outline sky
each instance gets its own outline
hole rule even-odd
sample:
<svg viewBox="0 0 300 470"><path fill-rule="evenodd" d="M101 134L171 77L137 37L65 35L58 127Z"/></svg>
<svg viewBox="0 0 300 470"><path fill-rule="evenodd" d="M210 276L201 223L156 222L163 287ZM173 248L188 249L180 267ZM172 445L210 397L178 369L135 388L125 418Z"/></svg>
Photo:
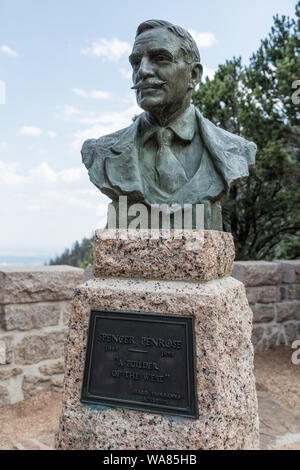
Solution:
<svg viewBox="0 0 300 470"><path fill-rule="evenodd" d="M190 31L198 45L206 76L212 77L218 65L235 56L241 56L244 63L248 62L252 54L259 46L261 40L269 34L275 13L294 16L296 0L187 0L109 0L0 0L0 255L45 253L53 256L82 238L91 236L96 228L105 226L108 199L90 183L87 172L81 161L80 149L85 138L96 138L130 125L133 116L141 112L135 102L134 92L130 90L131 74L128 59L134 39L137 26L146 19L165 19Z"/></svg>

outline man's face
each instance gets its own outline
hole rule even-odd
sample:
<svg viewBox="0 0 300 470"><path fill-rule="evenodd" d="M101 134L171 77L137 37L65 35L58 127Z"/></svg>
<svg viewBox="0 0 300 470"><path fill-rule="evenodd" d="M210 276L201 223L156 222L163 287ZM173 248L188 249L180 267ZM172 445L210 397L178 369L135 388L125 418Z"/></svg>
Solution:
<svg viewBox="0 0 300 470"><path fill-rule="evenodd" d="M134 86L137 86L136 91L137 102L141 108L149 112L161 110L170 111L177 109L186 101L187 94L190 88L191 76L191 65L184 62L184 54L180 47L180 39L171 32L163 28L157 28L148 30L138 36L135 42L132 53L129 58L133 71L133 80Z"/></svg>

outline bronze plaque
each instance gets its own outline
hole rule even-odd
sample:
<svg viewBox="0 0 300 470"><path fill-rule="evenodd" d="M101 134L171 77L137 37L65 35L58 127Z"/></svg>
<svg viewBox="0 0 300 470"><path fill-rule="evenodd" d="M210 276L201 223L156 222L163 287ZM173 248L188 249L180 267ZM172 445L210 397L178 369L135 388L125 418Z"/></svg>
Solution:
<svg viewBox="0 0 300 470"><path fill-rule="evenodd" d="M198 418L195 381L194 338L193 316L166 315L156 314L92 310L90 320L86 359L81 399L82 403L112 407L119 407L136 409L156 413L164 413L178 416L194 418Z"/></svg>

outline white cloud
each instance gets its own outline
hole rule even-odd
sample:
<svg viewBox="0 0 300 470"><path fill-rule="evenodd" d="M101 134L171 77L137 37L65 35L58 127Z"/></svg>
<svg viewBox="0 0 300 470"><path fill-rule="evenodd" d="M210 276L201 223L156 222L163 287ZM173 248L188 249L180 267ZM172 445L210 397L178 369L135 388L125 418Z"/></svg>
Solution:
<svg viewBox="0 0 300 470"><path fill-rule="evenodd" d="M4 141L0 141L0 150L6 150L10 147L9 146L8 142Z"/></svg>
<svg viewBox="0 0 300 470"><path fill-rule="evenodd" d="M47 133L46 133L48 136L53 138L57 136L57 134L53 131L47 131Z"/></svg>
<svg viewBox="0 0 300 470"><path fill-rule="evenodd" d="M70 169L65 169L60 171L59 174L59 178L64 182L74 182L79 181L84 178L86 177L86 172L84 168L68 168Z"/></svg>
<svg viewBox="0 0 300 470"><path fill-rule="evenodd" d="M56 170L46 161L27 170L15 163L7 163L0 159L0 198L3 203L0 206L0 218L6 222L1 225L0 238L0 245L4 249L10 246L23 247L24 252L28 254L27 246L35 252L38 247L59 247L57 254L63 251L63 247L70 247L75 240L91 236L96 227L105 227L107 205L109 201L90 181L84 165Z"/></svg>
<svg viewBox="0 0 300 470"><path fill-rule="evenodd" d="M75 94L82 97L87 97L95 99L110 99L112 94L106 91L98 90L93 90L89 92L85 90L79 88L75 88L71 91Z"/></svg>
<svg viewBox="0 0 300 470"><path fill-rule="evenodd" d="M4 185L8 185L14 188L24 184L25 180L24 176L19 174L18 171L18 165L15 163L7 163L3 161L0 160L0 181L2 186Z"/></svg>
<svg viewBox="0 0 300 470"><path fill-rule="evenodd" d="M204 66L203 69L203 75L202 80L205 80L207 76L211 81L213 79L216 72L216 70L215 69L211 69L207 67Z"/></svg>
<svg viewBox="0 0 300 470"><path fill-rule="evenodd" d="M100 38L96 40L91 43L90 47L83 49L81 49L81 53L87 55L93 55L97 57L102 57L113 61L117 61L121 59L125 55L131 53L132 46L128 42L122 41L116 37L112 39Z"/></svg>
<svg viewBox="0 0 300 470"><path fill-rule="evenodd" d="M68 168L58 171L52 169L47 162L43 162L39 165L30 169L26 174L21 173L17 163L7 163L0 160L0 182L8 185L13 188L15 187L27 185L31 186L39 184L45 189L47 185L53 186L54 183L65 186L77 184L82 185L83 182L87 181L87 173L84 166L75 168ZM91 190L85 190L85 195L91 196Z"/></svg>
<svg viewBox="0 0 300 470"><path fill-rule="evenodd" d="M211 47L217 43L216 37L215 37L214 33L210 32L199 32L193 29L189 29L188 31L192 36L196 43L199 48L207 48Z"/></svg>
<svg viewBox="0 0 300 470"><path fill-rule="evenodd" d="M1 52L6 55L10 57L17 57L18 55L18 53L8 46L6 45L0 45L0 52Z"/></svg>
<svg viewBox="0 0 300 470"><path fill-rule="evenodd" d="M20 133L24 135L38 136L42 135L42 131L39 127L27 126L23 126L22 128L21 126Z"/></svg>
<svg viewBox="0 0 300 470"><path fill-rule="evenodd" d="M56 137L57 134L53 131L43 131L41 128L32 126L22 126L20 129L20 134L30 136L42 136L42 135L50 137Z"/></svg>
<svg viewBox="0 0 300 470"><path fill-rule="evenodd" d="M119 70L122 76L127 79L132 79L132 70L123 68L120 68Z"/></svg>
<svg viewBox="0 0 300 470"><path fill-rule="evenodd" d="M57 181L58 177L58 176L53 169L49 167L50 166L46 163L44 161L41 165L30 170L28 179L26 180L32 181L36 180L37 181L41 181L44 183L53 183Z"/></svg>
<svg viewBox="0 0 300 470"><path fill-rule="evenodd" d="M83 130L79 130L73 134L74 140L72 144L73 149L77 151L81 148L83 141L89 138L98 138L104 135L114 132L131 124L133 116L142 112L142 109L135 103L121 112L111 112L95 113L83 116L78 120L84 124L92 124L92 126Z"/></svg>
<svg viewBox="0 0 300 470"><path fill-rule="evenodd" d="M63 108L63 114L66 119L69 119L75 115L77 115L81 114L81 111L77 108L73 106L65 104Z"/></svg>

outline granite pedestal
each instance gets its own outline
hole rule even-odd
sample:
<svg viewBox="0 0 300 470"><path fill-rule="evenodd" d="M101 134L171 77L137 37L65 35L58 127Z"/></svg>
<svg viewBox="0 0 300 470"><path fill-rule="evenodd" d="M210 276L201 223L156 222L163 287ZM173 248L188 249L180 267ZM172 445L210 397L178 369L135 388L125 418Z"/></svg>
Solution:
<svg viewBox="0 0 300 470"><path fill-rule="evenodd" d="M66 366L62 412L56 442L57 449L101 449L105 450L120 449L168 450L203 449L258 449L258 425L257 402L253 369L253 348L251 343L252 313L249 307L243 284L230 276L234 258L234 246L231 234L214 231L204 231L200 239L142 239L138 232L132 233L129 239L106 239L104 231L96 233L94 252L94 277L76 289L66 348ZM85 361L90 313L93 308L123 312L158 313L168 316L172 315L193 316L195 328L195 348L197 403L199 415L197 419L193 419L123 408L97 407L84 404L80 401Z"/></svg>

